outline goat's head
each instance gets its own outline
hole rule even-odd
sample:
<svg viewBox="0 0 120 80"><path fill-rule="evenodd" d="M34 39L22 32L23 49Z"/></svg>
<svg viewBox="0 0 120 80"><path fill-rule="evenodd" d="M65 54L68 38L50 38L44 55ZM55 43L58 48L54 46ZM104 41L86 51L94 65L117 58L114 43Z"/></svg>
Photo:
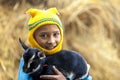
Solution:
<svg viewBox="0 0 120 80"><path fill-rule="evenodd" d="M40 49L34 48L30 48L27 46L19 39L19 41L24 50L25 50L23 54L24 65L23 66L23 70L25 73L29 73L30 74L36 72L39 68L40 70L40 68L44 61L43 62L43 58L45 58L45 56L44 52L39 50Z"/></svg>

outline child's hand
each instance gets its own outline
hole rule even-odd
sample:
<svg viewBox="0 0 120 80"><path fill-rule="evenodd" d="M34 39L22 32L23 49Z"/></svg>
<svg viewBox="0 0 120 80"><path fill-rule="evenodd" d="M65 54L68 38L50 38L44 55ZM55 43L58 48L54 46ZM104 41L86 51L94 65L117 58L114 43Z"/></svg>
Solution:
<svg viewBox="0 0 120 80"><path fill-rule="evenodd" d="M41 75L40 78L45 79L60 80L66 80L66 79L62 73L54 66L53 65L53 69L56 74L57 75Z"/></svg>

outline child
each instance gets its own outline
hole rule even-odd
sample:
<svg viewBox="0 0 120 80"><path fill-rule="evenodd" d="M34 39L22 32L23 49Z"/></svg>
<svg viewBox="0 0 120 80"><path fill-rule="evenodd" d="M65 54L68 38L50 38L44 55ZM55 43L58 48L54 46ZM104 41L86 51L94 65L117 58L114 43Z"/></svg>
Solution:
<svg viewBox="0 0 120 80"><path fill-rule="evenodd" d="M30 9L26 12L28 13L32 16L31 17L28 23L29 29L28 35L28 39L30 43L32 46L33 47L39 48L41 50L45 52L46 56L48 56L56 53L60 51L61 50L62 50L63 37L63 33L62 24L58 16L57 17L58 13L58 12L56 8L51 8L47 10ZM58 71L53 65L53 69L56 74L57 75L45 75L39 76L44 79L61 80L66 80L66 79L60 71ZM20 63L19 71L18 76L18 80L32 80L32 77L28 76L30 75L25 73L22 71L23 63L24 65L23 58L21 58ZM85 79L82 80L91 80L91 76L88 75Z"/></svg>

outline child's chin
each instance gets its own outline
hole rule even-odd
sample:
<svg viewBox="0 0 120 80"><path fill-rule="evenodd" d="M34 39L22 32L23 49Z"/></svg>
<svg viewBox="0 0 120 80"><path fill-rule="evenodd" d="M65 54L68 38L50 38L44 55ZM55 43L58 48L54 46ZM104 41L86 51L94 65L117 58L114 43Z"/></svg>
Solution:
<svg viewBox="0 0 120 80"><path fill-rule="evenodd" d="M48 47L47 50L51 50L55 48L53 47Z"/></svg>
<svg viewBox="0 0 120 80"><path fill-rule="evenodd" d="M51 50L55 48L47 48L47 50Z"/></svg>

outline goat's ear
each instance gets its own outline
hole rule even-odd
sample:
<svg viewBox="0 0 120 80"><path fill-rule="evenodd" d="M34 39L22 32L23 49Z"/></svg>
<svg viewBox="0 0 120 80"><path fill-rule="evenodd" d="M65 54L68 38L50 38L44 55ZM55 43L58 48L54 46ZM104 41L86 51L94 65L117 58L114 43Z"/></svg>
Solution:
<svg viewBox="0 0 120 80"><path fill-rule="evenodd" d="M23 41L19 38L19 41L24 50L28 49L29 47L25 45Z"/></svg>
<svg viewBox="0 0 120 80"><path fill-rule="evenodd" d="M38 51L38 58L39 56L41 60L42 59L46 57L44 52L40 51L39 53Z"/></svg>

